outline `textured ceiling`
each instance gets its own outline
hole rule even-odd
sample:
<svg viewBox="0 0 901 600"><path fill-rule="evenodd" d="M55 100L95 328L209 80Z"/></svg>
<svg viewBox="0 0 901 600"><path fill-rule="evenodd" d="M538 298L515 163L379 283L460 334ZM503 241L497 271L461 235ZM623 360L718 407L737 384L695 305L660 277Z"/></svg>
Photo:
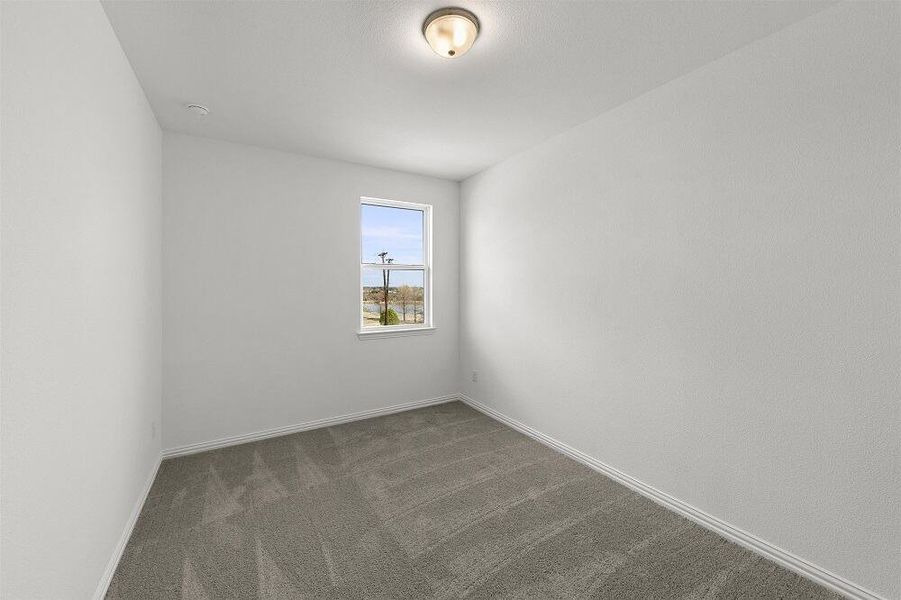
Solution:
<svg viewBox="0 0 901 600"><path fill-rule="evenodd" d="M424 16L445 3L429 0L365 2L231 2L105 1L104 7L164 129L459 180L692 70L827 7L823 2L592 2L454 1L478 14L483 30L473 49L458 60L446 60L432 53L419 32ZM189 102L205 103L212 111L208 117L197 117L182 109Z"/></svg>

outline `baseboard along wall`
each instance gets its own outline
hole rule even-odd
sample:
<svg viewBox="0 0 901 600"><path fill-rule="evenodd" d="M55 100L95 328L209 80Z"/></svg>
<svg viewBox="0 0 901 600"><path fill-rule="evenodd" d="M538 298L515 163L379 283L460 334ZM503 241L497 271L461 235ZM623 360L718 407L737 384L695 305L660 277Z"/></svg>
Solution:
<svg viewBox="0 0 901 600"><path fill-rule="evenodd" d="M728 540L746 548L792 571L852 600L889 600L848 580L741 529L719 519L689 504L651 486L574 448L506 415L487 405L461 394L461 401L484 414L605 475L666 508L683 516Z"/></svg>
<svg viewBox="0 0 901 600"><path fill-rule="evenodd" d="M211 450L314 429L338 425L350 422L406 411L424 407L459 400L460 396L456 394L452 394L418 401L407 402L382 408L363 411L274 428L181 446L165 450L161 453L164 459L207 451Z"/></svg>
<svg viewBox="0 0 901 600"><path fill-rule="evenodd" d="M849 581L842 577L702 511L580 451L502 413L491 407L462 394L454 394L363 411L182 446L165 450L156 462L95 592L94 600L103 600L126 545L160 466L162 460L274 437L376 417L459 400L476 410L605 475L644 496L731 541L853 600L889 600Z"/></svg>
<svg viewBox="0 0 901 600"><path fill-rule="evenodd" d="M162 460L206 451L298 432L336 425L405 411L453 401L460 400L459 395L454 394L394 405L387 407L321 419L203 442L163 450L155 463L127 522L93 596L93 600L102 600L107 592L120 560L130 538L137 520L161 465Z"/></svg>
<svg viewBox="0 0 901 600"><path fill-rule="evenodd" d="M111 582L134 528L160 467L162 460L162 456L158 456L150 472L150 473L126 523L122 533L115 547L112 555L99 581L93 597L94 600L103 600L107 592Z"/></svg>

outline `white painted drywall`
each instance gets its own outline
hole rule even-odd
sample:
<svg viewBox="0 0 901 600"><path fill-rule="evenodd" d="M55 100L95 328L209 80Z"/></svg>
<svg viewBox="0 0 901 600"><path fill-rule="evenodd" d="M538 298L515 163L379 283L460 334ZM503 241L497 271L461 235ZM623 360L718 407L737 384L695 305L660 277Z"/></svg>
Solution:
<svg viewBox="0 0 901 600"><path fill-rule="evenodd" d="M164 356L163 381L164 447L171 448L458 392L458 340L459 188L458 183L167 132L163 144L163 190ZM437 328L433 334L392 339L360 340L356 334L359 324L359 197L366 196L433 204L434 322Z"/></svg>
<svg viewBox="0 0 901 600"><path fill-rule="evenodd" d="M437 60L420 31L427 14L447 5L447 0L402 0L386 2L134 2L110 0L103 4L164 128L168 130L455 179L468 176L645 91L824 8L825 3L790 0L659 2L523 2L519 0L455 0L478 15L481 35L465 59ZM210 103L212 118L199 123L174 100L187 98Z"/></svg>
<svg viewBox="0 0 901 600"><path fill-rule="evenodd" d="M901 349L901 228L899 60L899 3L855 3L836 6L746 47L463 182L462 188L462 366L466 394L692 505L891 599L901 597L901 479L899 414ZM471 370L479 370L479 383L470 382Z"/></svg>
<svg viewBox="0 0 901 600"><path fill-rule="evenodd" d="M87 599L93 594L158 457L161 437L152 438L152 423L160 420L161 323L160 304L161 132L99 3L3 3L2 10L2 214L2 349L2 580L0 596L11 599Z"/></svg>

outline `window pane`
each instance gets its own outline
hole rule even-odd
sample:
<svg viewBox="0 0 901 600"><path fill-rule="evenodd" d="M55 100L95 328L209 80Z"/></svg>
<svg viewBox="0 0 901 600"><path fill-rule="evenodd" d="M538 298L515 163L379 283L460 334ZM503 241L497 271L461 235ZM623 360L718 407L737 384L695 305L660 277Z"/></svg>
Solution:
<svg viewBox="0 0 901 600"><path fill-rule="evenodd" d="M362 294L363 327L377 327L386 325L423 324L425 315L424 294L424 270L397 270L385 271L367 268L363 271ZM388 277L388 319L385 323L385 273Z"/></svg>
<svg viewBox="0 0 901 600"><path fill-rule="evenodd" d="M397 208L362 204L362 263L381 263L380 253L387 252L386 258L391 259L397 264L423 264L423 212L419 210Z"/></svg>

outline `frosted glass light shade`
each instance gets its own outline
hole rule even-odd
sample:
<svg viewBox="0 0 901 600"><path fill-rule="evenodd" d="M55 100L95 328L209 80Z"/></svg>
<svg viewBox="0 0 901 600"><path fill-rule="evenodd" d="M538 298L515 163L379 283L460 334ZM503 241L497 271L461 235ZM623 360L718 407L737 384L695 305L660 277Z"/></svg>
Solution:
<svg viewBox="0 0 901 600"><path fill-rule="evenodd" d="M474 14L464 9L456 8L445 8L434 12L428 16L423 25L423 33L431 48L439 55L446 58L456 58L466 53L472 46L479 32L479 22Z"/></svg>

